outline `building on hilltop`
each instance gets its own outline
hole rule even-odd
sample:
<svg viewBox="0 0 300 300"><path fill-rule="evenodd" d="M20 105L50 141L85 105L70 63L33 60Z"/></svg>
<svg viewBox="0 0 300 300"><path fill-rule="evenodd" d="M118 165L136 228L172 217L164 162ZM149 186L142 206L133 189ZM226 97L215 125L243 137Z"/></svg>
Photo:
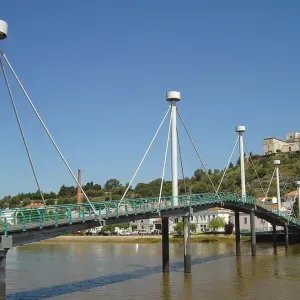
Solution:
<svg viewBox="0 0 300 300"><path fill-rule="evenodd" d="M300 133L294 132L296 133L291 133L287 134L286 139L285 141L282 140L275 137L269 137L264 139L263 150L265 155L274 153L283 152L288 152L299 151L300 149Z"/></svg>

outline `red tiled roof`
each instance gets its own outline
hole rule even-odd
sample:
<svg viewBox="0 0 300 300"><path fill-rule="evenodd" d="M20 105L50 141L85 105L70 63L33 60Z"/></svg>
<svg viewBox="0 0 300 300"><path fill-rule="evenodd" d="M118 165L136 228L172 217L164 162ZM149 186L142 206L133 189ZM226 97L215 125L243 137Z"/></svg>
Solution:
<svg viewBox="0 0 300 300"><path fill-rule="evenodd" d="M32 203L23 207L26 208L35 208L44 207L44 204L38 203Z"/></svg>
<svg viewBox="0 0 300 300"><path fill-rule="evenodd" d="M297 190L295 190L290 192L286 194L284 195L286 196L295 196L297 194Z"/></svg>

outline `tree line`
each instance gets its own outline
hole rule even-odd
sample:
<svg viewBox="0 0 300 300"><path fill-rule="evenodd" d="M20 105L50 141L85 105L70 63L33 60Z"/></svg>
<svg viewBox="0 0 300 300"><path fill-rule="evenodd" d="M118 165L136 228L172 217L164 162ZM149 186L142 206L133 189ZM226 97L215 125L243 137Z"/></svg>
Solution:
<svg viewBox="0 0 300 300"><path fill-rule="evenodd" d="M247 194L255 196L264 196L270 181L274 169L273 160L280 159L281 181L282 195L296 188L295 180L300 178L300 152L293 152L291 153L276 153L276 155L269 155L265 156L253 155L246 157L245 168L246 170ZM179 179L179 194L192 193L199 193L214 192L219 185L225 169L212 169L204 170L199 168L195 170L191 177ZM118 200L123 196L128 184L122 184L117 178L112 178L106 181L104 185L91 181L82 186L87 196L95 201ZM220 186L219 192L230 192L241 193L240 162L239 160L234 164L231 162ZM57 193L52 191L43 193L47 205L56 204L76 203L77 186L62 185ZM14 196L7 195L0 200L0 208L4 208L8 207L12 208L25 206L33 202L41 202L41 197L38 191L31 193L20 193ZM158 178L148 183L138 183L134 188L130 186L125 198L151 197L158 196L162 179ZM172 195L172 181L164 181L162 193L163 197ZM269 196L276 196L276 185L274 180L269 189Z"/></svg>

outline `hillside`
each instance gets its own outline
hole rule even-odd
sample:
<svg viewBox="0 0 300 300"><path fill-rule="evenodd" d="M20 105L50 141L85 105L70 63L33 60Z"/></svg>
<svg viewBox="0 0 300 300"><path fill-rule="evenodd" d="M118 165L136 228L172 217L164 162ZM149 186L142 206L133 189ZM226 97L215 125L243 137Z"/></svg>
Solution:
<svg viewBox="0 0 300 300"><path fill-rule="evenodd" d="M281 164L280 168L281 176L281 196L296 188L295 180L300 178L300 152L292 152L290 153L281 153L264 156L254 155L247 158L245 164L246 174L247 194L255 196L263 196L268 186L274 170L273 159L281 159ZM109 179L102 188L100 184L89 182L82 187L90 199L94 201L115 200L120 199L124 192L127 185L123 185L116 179ZM179 193L183 194L187 192L195 193L210 192L214 191L207 175L202 169L197 169L192 176L179 181ZM235 165L231 163L220 188L221 193L222 191L241 193L240 178L240 166L238 161ZM63 185L58 192L43 193L47 204L60 203L76 203L76 190L75 186L67 186ZM38 192L23 194L25 193L21 193L15 196L7 196L0 200L0 208L12 207L21 207L27 205L31 202L41 202L41 198ZM138 183L134 189L130 187L127 197L129 198L158 196L160 188L161 179L156 179L148 183ZM213 170L209 169L208 172L214 185L217 189L223 174L224 170ZM171 195L172 191L171 181L164 181L163 195ZM268 196L276 196L276 184L274 179L269 191ZM260 180L258 180L251 162L253 162L255 169ZM262 184L264 192L260 189Z"/></svg>

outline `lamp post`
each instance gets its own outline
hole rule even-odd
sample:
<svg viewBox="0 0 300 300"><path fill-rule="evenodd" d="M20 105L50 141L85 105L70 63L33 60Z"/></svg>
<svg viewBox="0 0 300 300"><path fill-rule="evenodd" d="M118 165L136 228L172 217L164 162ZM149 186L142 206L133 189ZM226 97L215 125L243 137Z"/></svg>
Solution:
<svg viewBox="0 0 300 300"><path fill-rule="evenodd" d="M276 173L276 181L277 197L277 206L279 213L281 210L281 202L280 189L279 174L279 170L280 160L274 160L274 162Z"/></svg>

